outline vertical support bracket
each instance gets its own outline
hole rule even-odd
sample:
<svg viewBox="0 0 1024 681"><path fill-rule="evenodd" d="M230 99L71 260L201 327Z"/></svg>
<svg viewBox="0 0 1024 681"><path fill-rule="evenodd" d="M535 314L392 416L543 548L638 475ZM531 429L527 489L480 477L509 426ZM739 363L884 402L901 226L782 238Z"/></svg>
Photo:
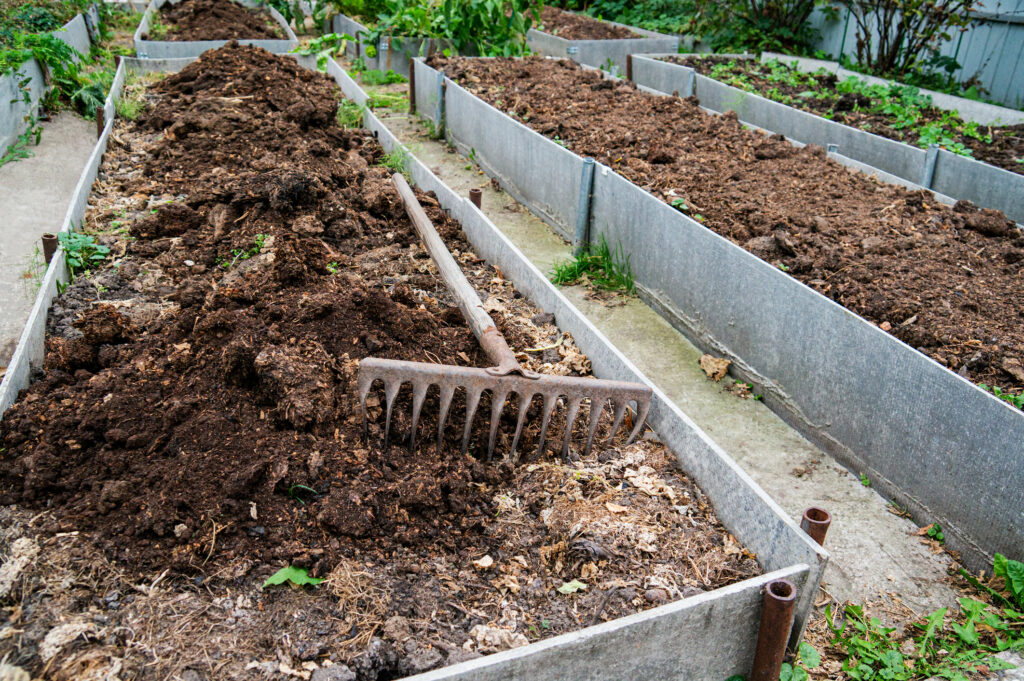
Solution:
<svg viewBox="0 0 1024 681"><path fill-rule="evenodd" d="M690 97L695 95L695 88L696 70L690 69L686 77L682 97L685 98Z"/></svg>
<svg viewBox="0 0 1024 681"><path fill-rule="evenodd" d="M786 579L778 579L767 584L764 593L761 619L750 677L750 681L778 681L783 660L794 619L794 607L797 595L797 588Z"/></svg>
<svg viewBox="0 0 1024 681"><path fill-rule="evenodd" d="M103 106L99 106L95 108L96 123L97 139L102 137L103 131L105 127L105 110Z"/></svg>
<svg viewBox="0 0 1024 681"><path fill-rule="evenodd" d="M931 189L934 176L935 168L939 151L939 145L933 144L928 147L925 160L920 184L927 189Z"/></svg>
<svg viewBox="0 0 1024 681"><path fill-rule="evenodd" d="M633 79L633 56L631 53L626 55L626 80L632 83Z"/></svg>
<svg viewBox="0 0 1024 681"><path fill-rule="evenodd" d="M586 157L583 161L579 192L578 209L574 237L574 255L581 255L590 242L590 208L593 185L595 162L594 158Z"/></svg>
<svg viewBox="0 0 1024 681"><path fill-rule="evenodd" d="M827 153L838 153L839 145L834 143L828 143L826 147Z"/></svg>
<svg viewBox="0 0 1024 681"><path fill-rule="evenodd" d="M386 72L390 67L390 38L387 36L382 36L378 44L377 68Z"/></svg>
<svg viewBox="0 0 1024 681"><path fill-rule="evenodd" d="M416 89L415 70L416 63L414 57L409 57L409 111L412 116L416 116Z"/></svg>
<svg viewBox="0 0 1024 681"><path fill-rule="evenodd" d="M445 105L446 83L446 78L443 71L439 71L437 83L436 122L436 134L438 138L444 138L445 120Z"/></svg>

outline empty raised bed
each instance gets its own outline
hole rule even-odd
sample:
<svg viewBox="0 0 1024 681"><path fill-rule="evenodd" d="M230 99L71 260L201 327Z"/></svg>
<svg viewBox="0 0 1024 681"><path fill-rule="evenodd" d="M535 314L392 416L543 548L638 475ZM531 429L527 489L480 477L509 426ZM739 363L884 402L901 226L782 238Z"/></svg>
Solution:
<svg viewBox="0 0 1024 681"><path fill-rule="evenodd" d="M653 436L627 447L618 439L567 466L545 453L518 466L460 455L457 428L437 448L427 435L437 423L436 397L428 396L417 450L381 447L382 402L370 402L370 438L364 443L355 382L359 359L373 356L476 366L486 360L416 237L388 176L407 161L396 146L387 156L370 131L341 129L333 122L339 98L331 80L256 48L233 45L209 53L171 77L128 76L126 90L136 121L109 121L101 143L109 146L82 225L111 250L109 260L71 283L49 313L46 370L0 421L5 552L19 565L27 554L36 567L18 581L19 636L0 638L0 655L25 668L169 675L246 678L335 668L327 678L391 679L441 667L427 678L498 678L553 669L668 674L689 670L692 678L717 678L749 669L764 583L785 576L801 587L801 620L810 606L824 555L693 428L679 418L671 437L685 433L695 468L732 488L708 497L678 469L675 456ZM525 299L502 271L485 264L430 195L420 200L525 364L546 373L587 374L591 367L572 339ZM263 580L285 565L303 569L291 578L326 577L316 590L260 589ZM502 452L515 427L514 413L506 413L498 429ZM408 397L400 394L395 416L408 436ZM180 68L183 64L123 60L134 69ZM472 454L489 435L482 421L472 429ZM743 543L719 524L713 504L737 531ZM559 319L576 319L553 298ZM523 267L505 254L505 273ZM445 208L463 212L448 196Z"/></svg>
<svg viewBox="0 0 1024 681"><path fill-rule="evenodd" d="M544 6L541 16L541 25L536 29L530 29L527 35L530 50L543 55L570 58L579 63L625 74L627 64L627 55L639 53L676 51L680 38L600 20L584 15Z"/></svg>
<svg viewBox="0 0 1024 681"><path fill-rule="evenodd" d="M779 59L758 61L751 55L708 56L700 55L639 55L634 58L633 82L656 91L698 97L702 106L718 112L735 111L740 120L801 142L827 147L841 155L955 199L969 199L982 206L999 209L1018 222L1024 222L1024 114L964 100L975 107L962 115L938 106L932 96L906 86L847 73L841 78L824 68L812 73L800 70ZM1005 111L1009 117L1000 123L997 115Z"/></svg>
<svg viewBox="0 0 1024 681"><path fill-rule="evenodd" d="M1024 237L1003 215L961 202L953 208L936 203L929 193L881 184L826 159L823 148L795 148L783 139L744 129L733 115L707 115L692 101L643 93L563 60L435 59L430 62L447 76L443 107L436 100L438 72L421 63L416 78L417 109L429 117L443 116L447 134L512 192L568 237L580 223L628 253L643 296L702 346L735 359L739 374L759 384L767 402L813 439L927 522L939 520L965 559L981 567L993 551L1020 551L1021 485L1016 455L1024 430L1024 415L961 378L1021 392L1022 302L1017 293ZM581 215L573 187L579 187L584 162L577 154L598 159L589 211ZM971 469L974 493L952 500L946 490L963 485L956 472ZM993 519L992 504L997 504L1005 521ZM961 464L936 465L938 456Z"/></svg>
<svg viewBox="0 0 1024 681"><path fill-rule="evenodd" d="M151 0L134 36L136 51L140 58L181 58L197 56L206 50L220 47L229 41L236 40L241 44L258 46L275 53L286 53L298 44L296 36L280 13L255 2L245 2L241 0Z"/></svg>

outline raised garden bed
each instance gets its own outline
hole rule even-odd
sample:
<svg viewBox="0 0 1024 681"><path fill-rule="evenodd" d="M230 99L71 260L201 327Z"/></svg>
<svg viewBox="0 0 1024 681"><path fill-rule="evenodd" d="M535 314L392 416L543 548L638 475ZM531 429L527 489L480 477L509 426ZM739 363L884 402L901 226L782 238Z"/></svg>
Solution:
<svg viewBox="0 0 1024 681"><path fill-rule="evenodd" d="M642 295L702 346L733 357L738 374L757 383L772 407L923 520L939 521L968 561L981 565L992 550L1017 550L1022 538L1013 521L994 529L989 506L981 503L948 503L949 474L927 464L933 455L962 456L969 467L982 450L992 467L973 478L978 498L996 499L1010 517L1019 506L1017 492L1006 494L1006 476L1020 476L1009 452L1024 431L1024 416L880 332L889 332L972 380L1020 390L1021 306L1014 289L1024 238L1006 217L961 203L953 209L936 203L927 193L879 184L824 159L824 149L794 148L784 140L744 129L733 116L705 115L693 101L649 95L563 61L531 59L525 61L434 58L432 64L448 75L444 106L436 105L437 73L422 63L416 79L417 109L428 117L444 116L443 129L509 189L569 237L580 216L571 187L579 185L583 154L599 160L588 216L593 236L602 235L629 254ZM932 399L911 408L905 402L925 384ZM470 92L515 117L491 115ZM491 138L524 152L502 158ZM822 297L826 296L874 322L872 326ZM555 142L535 142L526 125Z"/></svg>
<svg viewBox="0 0 1024 681"><path fill-rule="evenodd" d="M825 70L806 72L778 60L765 62L742 58L680 55L663 57L662 60L692 68L703 75L745 91L752 92L797 109L813 113L833 121L922 148L938 144L948 151L971 157L1015 173L1024 174L1024 124L983 126L961 118L958 114L935 107L928 96L909 86L872 84L855 76L840 80L836 74Z"/></svg>
<svg viewBox="0 0 1024 681"><path fill-rule="evenodd" d="M616 646L654 647L644 668L671 670L695 664L711 678L749 665L761 585L770 577L787 576L803 587L801 620L810 604L823 556L803 535L692 431L689 450L702 474L719 467L711 485L732 484L723 516L759 549L758 562L716 522L710 499L688 481L665 446L650 438L628 448L611 444L569 467L544 456L524 466L485 465L451 447L380 450L380 409L371 407L371 439L361 443L354 376L359 359L370 355L476 365L483 357L420 246L387 178L402 156L385 156L370 132L340 129L332 122L338 100L331 81L259 50L230 45L141 93L147 108L135 123L109 121L99 146L110 144L83 223L111 248L111 262L69 285L50 313L46 373L0 421L4 457L5 549L11 559L32 555L17 592L19 618L31 631L2 638L10 663L80 673L84 668L165 674L200 673L244 678L349 663L360 678L394 678L552 636L551 641L452 667L429 678L496 678L512 669L530 669L574 647L590 659L572 667L636 670L640 662L615 653ZM420 198L516 348L562 339L557 352L522 355L540 371L587 373L590 362L502 273L478 258L434 198ZM329 577L317 591L259 590L262 580L285 563ZM682 631L710 637L688 660L664 641ZM658 603L739 580L734 586L665 606ZM590 584L557 592L562 571ZM614 620L574 635L554 636L604 620ZM133 68L171 68L175 65L138 61ZM577 321L553 299L558 319ZM504 254L506 272L520 268ZM88 587L80 575L99 575Z"/></svg>
<svg viewBox="0 0 1024 681"><path fill-rule="evenodd" d="M741 121L785 136L798 142L822 146L852 166L866 165L864 170L886 181L926 188L946 197L970 200L980 206L1002 210L1011 219L1024 223L1024 175L955 153L937 144L925 148L895 140L777 102L698 73L694 68L665 60L692 59L695 63L704 58L699 55L649 55L634 55L632 78L637 85L656 92L696 97L702 106L714 112L734 111ZM991 122L998 111L1016 113L999 107L961 100L973 106L969 115L964 113L964 125L984 131L990 130L989 124L977 123L978 119ZM753 55L724 55L711 58L754 64ZM933 115L953 116L949 111L932 108ZM870 81L873 87L884 87L875 79ZM1024 118L1010 119L1019 123Z"/></svg>
<svg viewBox="0 0 1024 681"><path fill-rule="evenodd" d="M140 58L183 58L196 56L209 49L217 49L233 39L244 45L254 45L275 53L286 53L298 45L297 38L281 14L272 8L264 8L254 1L218 0L182 0L176 3L169 0L151 0L134 36L136 51Z"/></svg>
<svg viewBox="0 0 1024 681"><path fill-rule="evenodd" d="M537 29L530 28L527 35L528 45L533 52L552 57L568 57L579 63L604 69L610 72L625 73L627 66L627 56L631 54L654 52L675 52L680 42L680 38L600 20L583 15L545 6L541 16L541 26Z"/></svg>

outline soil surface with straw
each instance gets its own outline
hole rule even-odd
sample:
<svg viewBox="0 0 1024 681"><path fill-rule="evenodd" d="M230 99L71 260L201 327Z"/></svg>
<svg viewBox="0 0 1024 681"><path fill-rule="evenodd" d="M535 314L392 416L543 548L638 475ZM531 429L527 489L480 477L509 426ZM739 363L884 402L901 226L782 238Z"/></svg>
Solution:
<svg viewBox="0 0 1024 681"><path fill-rule="evenodd" d="M183 0L177 4L167 3L160 10L161 21L171 27L165 40L176 41L228 40L239 39L287 39L286 33L266 10L247 8L230 0Z"/></svg>
<svg viewBox="0 0 1024 681"><path fill-rule="evenodd" d="M574 153L595 158L661 199L970 380L1017 392L1024 389L1024 296L1020 295L1024 265L1024 234L999 211L980 209L963 200L951 208L936 202L930 193L884 184L831 161L819 146L795 147L782 137L745 129L732 112L717 116L702 112L696 100L641 93L633 84L608 80L569 61L531 57L524 60L433 57L431 63L468 90L549 138L557 138Z"/></svg>
<svg viewBox="0 0 1024 681"><path fill-rule="evenodd" d="M624 27L597 20L582 14L564 11L550 6L546 6L542 9L540 30L568 40L596 40L641 38L642 36Z"/></svg>
<svg viewBox="0 0 1024 681"><path fill-rule="evenodd" d="M339 96L333 81L263 50L229 44L148 88L139 120L116 122L84 224L113 250L106 267L79 277L55 303L49 319L46 372L0 420L0 547L14 575L0 595L6 622L0 632L0 656L37 674L48 668L53 678L138 677L260 678L345 664L361 679L396 678L577 629L760 574L755 558L721 526L708 502L651 434L629 446L607 441L609 413L593 453L565 465L550 451L535 455L540 406L534 403L520 466L478 460L488 438L487 419L475 420L469 456L459 454L465 400L455 402L444 442L436 447L437 397L427 399L417 450L382 448L380 395L370 395L370 436L364 443L355 380L359 360L368 356L485 367L486 360L417 238L383 162L393 163L367 131L342 129L334 122ZM546 373L587 375L591 367L570 338L474 253L432 197L420 195L422 203L524 365ZM263 580L288 564L327 580L314 589L260 588ZM501 418L498 453L506 453L518 416L512 407ZM396 406L396 442L409 436L408 390ZM576 422L574 446L585 441L585 418Z"/></svg>

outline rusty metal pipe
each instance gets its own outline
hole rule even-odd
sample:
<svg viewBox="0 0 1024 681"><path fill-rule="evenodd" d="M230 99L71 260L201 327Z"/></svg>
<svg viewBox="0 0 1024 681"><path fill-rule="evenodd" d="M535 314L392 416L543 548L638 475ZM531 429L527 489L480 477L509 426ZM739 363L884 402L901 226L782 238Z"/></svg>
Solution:
<svg viewBox="0 0 1024 681"><path fill-rule="evenodd" d="M469 197L474 206L481 210L482 204L482 190L478 188L473 188L469 190Z"/></svg>
<svg viewBox="0 0 1024 681"><path fill-rule="evenodd" d="M102 136L105 125L105 112L103 106L98 106L95 111L96 113L96 122L97 138L100 138Z"/></svg>
<svg viewBox="0 0 1024 681"><path fill-rule="evenodd" d="M809 507L804 513L800 525L801 529L811 537L818 545L823 545L828 530L831 522L831 516L829 512L819 507Z"/></svg>
<svg viewBox="0 0 1024 681"><path fill-rule="evenodd" d="M749 681L778 681L787 643L794 620L794 609L797 593L795 586L787 580L779 579L768 583L765 589L760 624L753 663Z"/></svg>
<svg viewBox="0 0 1024 681"><path fill-rule="evenodd" d="M626 59L626 80L632 82L633 80L633 54L627 54Z"/></svg>
<svg viewBox="0 0 1024 681"><path fill-rule="evenodd" d="M52 233L43 233L41 237L44 259L47 265L51 262L52 258L56 251L58 244L58 237Z"/></svg>

